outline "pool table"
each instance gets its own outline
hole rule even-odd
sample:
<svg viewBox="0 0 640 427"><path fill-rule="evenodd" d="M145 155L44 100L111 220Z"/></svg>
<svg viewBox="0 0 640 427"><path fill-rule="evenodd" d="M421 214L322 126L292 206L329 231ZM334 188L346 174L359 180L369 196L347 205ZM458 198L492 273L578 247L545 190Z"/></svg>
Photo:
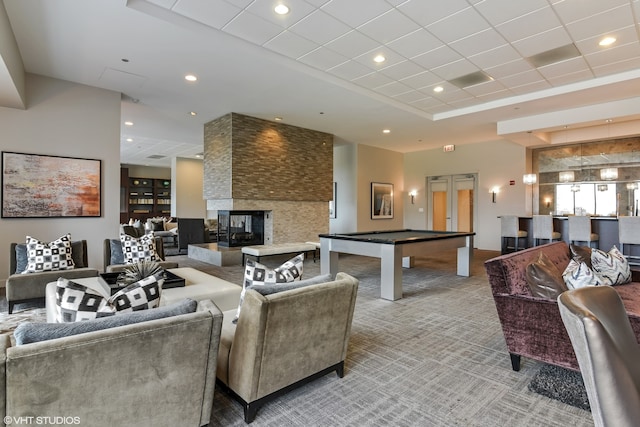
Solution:
<svg viewBox="0 0 640 427"><path fill-rule="evenodd" d="M334 276L339 270L338 263L339 253L346 253L381 258L381 298L394 301L402 298L402 262L403 258L449 249L457 248L457 274L461 276L469 276L473 249L473 232L454 232L404 229L400 230L348 233L320 234L321 274L330 273Z"/></svg>

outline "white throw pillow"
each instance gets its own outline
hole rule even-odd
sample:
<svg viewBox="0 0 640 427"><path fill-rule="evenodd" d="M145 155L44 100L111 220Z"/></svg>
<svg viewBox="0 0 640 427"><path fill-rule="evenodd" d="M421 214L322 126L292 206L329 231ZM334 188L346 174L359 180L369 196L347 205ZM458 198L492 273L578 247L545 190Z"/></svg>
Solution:
<svg viewBox="0 0 640 427"><path fill-rule="evenodd" d="M614 245L608 253L598 249L593 249L591 256L592 269L602 284L609 285L620 285L631 281L631 271L627 260L619 250Z"/></svg>
<svg viewBox="0 0 640 427"><path fill-rule="evenodd" d="M75 268L72 255L71 236L67 234L49 243L42 242L30 236L26 236L27 267L22 273L24 274L45 271L49 271L66 270Z"/></svg>
<svg viewBox="0 0 640 427"><path fill-rule="evenodd" d="M122 245L122 250L125 264L134 264L143 261L161 261L156 251L155 240L153 233L146 234L138 238L125 234L121 234L120 238Z"/></svg>
<svg viewBox="0 0 640 427"><path fill-rule="evenodd" d="M572 259L563 272L563 278L569 290L570 289L575 289L590 286L597 286L601 284L598 278L592 270L583 262L578 262Z"/></svg>

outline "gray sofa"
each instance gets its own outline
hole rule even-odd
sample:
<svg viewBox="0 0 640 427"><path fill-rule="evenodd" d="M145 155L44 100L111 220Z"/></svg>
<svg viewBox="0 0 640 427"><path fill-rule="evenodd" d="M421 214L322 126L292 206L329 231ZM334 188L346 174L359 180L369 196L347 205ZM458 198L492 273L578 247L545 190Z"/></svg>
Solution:
<svg viewBox="0 0 640 427"><path fill-rule="evenodd" d="M121 242L119 239L104 239L103 246L103 264L106 272L122 272L125 268L124 259ZM157 236L154 238L157 254L161 260L159 263L161 267L165 269L177 268L179 263L171 261L165 261L163 238Z"/></svg>
<svg viewBox="0 0 640 427"><path fill-rule="evenodd" d="M6 296L8 304L8 312L12 314L15 304L20 303L38 301L44 302L45 294L45 290L47 283L56 281L60 276L69 279L74 279L98 276L99 270L88 267L87 246L86 240L82 240L72 242L72 256L76 268L70 270L48 271L23 274L15 272L24 266L26 254L26 244L10 243L10 263L9 268L11 273L6 282Z"/></svg>
<svg viewBox="0 0 640 427"><path fill-rule="evenodd" d="M217 358L222 314L211 300L200 301L194 313L195 303L186 299L183 304L191 304L190 310L177 315L32 343L13 345L9 335L0 335L0 383L3 397L0 401L0 416L5 417L69 417L69 424L98 427L127 426L171 427L180 426L203 426L209 424L213 405ZM95 320L63 324L42 324L49 332L63 328L84 327ZM106 318L119 321L123 318L170 308L170 306Z"/></svg>
<svg viewBox="0 0 640 427"><path fill-rule="evenodd" d="M293 388L333 371L342 377L359 281L344 273L338 273L333 281L328 277L328 282L299 287L299 283L256 286L261 292L268 293L275 288L294 287L285 291L264 295L251 288L246 289L241 312L236 325L232 321L237 310L225 311L219 351L217 375L226 390L243 405L245 422L252 422L260 406Z"/></svg>

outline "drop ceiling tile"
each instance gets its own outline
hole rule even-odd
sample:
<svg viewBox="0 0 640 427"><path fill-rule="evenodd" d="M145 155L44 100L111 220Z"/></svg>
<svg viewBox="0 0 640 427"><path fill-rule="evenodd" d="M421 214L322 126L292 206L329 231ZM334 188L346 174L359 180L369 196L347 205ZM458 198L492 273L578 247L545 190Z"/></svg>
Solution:
<svg viewBox="0 0 640 427"><path fill-rule="evenodd" d="M640 58L635 58L629 59L622 61L601 66L593 68L594 74L598 77L625 72L634 69L640 69Z"/></svg>
<svg viewBox="0 0 640 427"><path fill-rule="evenodd" d="M514 86L510 87L511 91L519 95L526 94L551 88L552 86L547 82L543 80L538 82L527 84L520 86Z"/></svg>
<svg viewBox="0 0 640 427"><path fill-rule="evenodd" d="M410 103L419 101L426 98L426 97L427 96L420 92L416 91L411 91L406 93L395 96L393 98L398 101L405 103Z"/></svg>
<svg viewBox="0 0 640 427"><path fill-rule="evenodd" d="M442 92L432 95L437 98L446 103L457 101L472 99L473 97L468 93L452 85L444 84L445 90Z"/></svg>
<svg viewBox="0 0 640 427"><path fill-rule="evenodd" d="M330 69L349 60L349 59L324 47L319 47L319 48L299 58L298 61L306 64L323 71Z"/></svg>
<svg viewBox="0 0 640 427"><path fill-rule="evenodd" d="M554 29L536 34L532 36L513 42L512 44L524 58L572 43L572 40L566 31L563 27L556 27Z"/></svg>
<svg viewBox="0 0 640 427"><path fill-rule="evenodd" d="M468 98L470 99L465 99L453 101L449 103L450 104L448 105L454 109L458 109L476 106L477 105L481 103L481 101L477 98Z"/></svg>
<svg viewBox="0 0 640 427"><path fill-rule="evenodd" d="M382 69L379 72L390 77L396 80L400 80L405 79L412 76L417 75L425 71L424 68L411 61L407 60Z"/></svg>
<svg viewBox="0 0 640 427"><path fill-rule="evenodd" d="M147 0L148 2L159 6L170 10L177 2L177 0Z"/></svg>
<svg viewBox="0 0 640 427"><path fill-rule="evenodd" d="M605 1L599 0L567 0L553 4L554 9L564 22L568 23L583 19L588 17L622 5L628 5L630 0L609 0Z"/></svg>
<svg viewBox="0 0 640 427"><path fill-rule="evenodd" d="M514 75L533 70L535 70L528 61L522 59L517 60L497 66L486 69L484 70L495 79L502 79L506 77Z"/></svg>
<svg viewBox="0 0 640 427"><path fill-rule="evenodd" d="M321 10L317 10L294 25L289 29L299 35L322 45L345 34L351 30L347 25L337 20Z"/></svg>
<svg viewBox="0 0 640 427"><path fill-rule="evenodd" d="M481 101L482 103L489 102L502 99L510 96L512 94L511 93L508 89L504 88L503 89L493 92L480 95L478 95L477 99Z"/></svg>
<svg viewBox="0 0 640 427"><path fill-rule="evenodd" d="M543 76L537 70L533 69L526 72L515 74L498 79L504 85L507 87L516 87L539 82L544 80Z"/></svg>
<svg viewBox="0 0 640 427"><path fill-rule="evenodd" d="M263 45L264 47L284 55L291 58L297 58L310 52L319 47L317 44L312 42L289 31L284 31Z"/></svg>
<svg viewBox="0 0 640 427"><path fill-rule="evenodd" d="M626 44L633 43L638 43L638 34L635 26L628 26L628 27L620 29L607 33L608 36L612 36L616 38L616 42L612 45L608 47L603 47L598 44L603 37L599 35L594 37L584 39L576 42L576 45L583 55L588 55L594 53L598 53L610 49L615 49Z"/></svg>
<svg viewBox="0 0 640 427"><path fill-rule="evenodd" d="M583 70L573 73L551 77L548 77L548 81L555 87L562 86L573 83L575 83L594 78L594 74L591 70Z"/></svg>
<svg viewBox="0 0 640 427"><path fill-rule="evenodd" d="M429 52L413 57L412 60L422 66L429 70L443 65L449 63L462 59L462 56L447 46L443 46Z"/></svg>
<svg viewBox="0 0 640 427"><path fill-rule="evenodd" d="M479 3L474 7L494 26L519 17L542 8L549 7L549 4L544 0L530 0L524 1L502 0L486 0Z"/></svg>
<svg viewBox="0 0 640 427"><path fill-rule="evenodd" d="M255 1L253 0L225 0L226 2L242 9L244 9L252 3Z"/></svg>
<svg viewBox="0 0 640 427"><path fill-rule="evenodd" d="M468 59L478 67L484 70L495 67L499 65L508 63L520 59L521 57L515 49L510 45L504 45L494 49L485 51L476 55L469 56Z"/></svg>
<svg viewBox="0 0 640 427"><path fill-rule="evenodd" d="M367 67L357 62L350 60L328 70L327 71L332 74L343 79L348 80L353 80L364 76L372 72L368 67Z"/></svg>
<svg viewBox="0 0 640 427"><path fill-rule="evenodd" d="M625 45L607 49L593 54L587 55L585 57L589 65L593 67L597 67L612 63L626 60L632 58L636 58L640 57L640 44L636 43L630 43Z"/></svg>
<svg viewBox="0 0 640 427"><path fill-rule="evenodd" d="M431 70L434 74L439 76L446 80L457 78L480 70L472 63L466 59L462 59L457 61L435 68Z"/></svg>
<svg viewBox="0 0 640 427"><path fill-rule="evenodd" d="M442 101L439 100L432 97L427 97L410 103L413 107L424 110L425 109L431 108L442 105Z"/></svg>
<svg viewBox="0 0 640 427"><path fill-rule="evenodd" d="M331 0L304 0L307 2L315 6L316 7L321 7L330 1Z"/></svg>
<svg viewBox="0 0 640 427"><path fill-rule="evenodd" d="M556 77L588 70L588 66L584 58L580 56L566 60L561 62L548 65L543 67L539 67L538 70L545 78L550 79Z"/></svg>
<svg viewBox="0 0 640 427"><path fill-rule="evenodd" d="M387 44L388 47L399 53L409 59L432 50L442 45L443 43L425 29L421 28L417 30L391 42Z"/></svg>
<svg viewBox="0 0 640 427"><path fill-rule="evenodd" d="M439 77L428 71L423 72L401 80L405 84L415 89L419 89L424 90L428 88L428 91L431 92L432 88L442 82L442 78Z"/></svg>
<svg viewBox="0 0 640 427"><path fill-rule="evenodd" d="M357 29L362 33L383 44L387 43L406 35L420 28L419 25L401 13L393 9L371 20Z"/></svg>
<svg viewBox="0 0 640 427"><path fill-rule="evenodd" d="M413 91L411 88L399 82L394 81L390 83L376 88L374 89L378 93L391 97Z"/></svg>
<svg viewBox="0 0 640 427"><path fill-rule="evenodd" d="M392 9L392 6L383 0L332 0L321 8L324 11L353 28L356 28L367 22Z"/></svg>
<svg viewBox="0 0 640 427"><path fill-rule="evenodd" d="M513 42L534 36L544 33L556 28L561 27L561 23L551 8L544 8L504 23L497 26L496 28L508 41ZM556 44L545 48L545 45L538 46L539 51L543 51L566 44L567 43L554 43Z"/></svg>
<svg viewBox="0 0 640 427"><path fill-rule="evenodd" d="M469 5L466 1L462 0L430 1L418 0L410 0L398 6L398 9L407 16L410 17L421 25L425 27L469 7Z"/></svg>
<svg viewBox="0 0 640 427"><path fill-rule="evenodd" d="M256 15L263 19L279 26L283 28L287 28L293 25L314 11L316 8L303 0L287 0L286 4L290 9L289 13L283 15L277 14L274 10L274 6L278 4L272 1L257 0L250 4L246 9L246 11Z"/></svg>
<svg viewBox="0 0 640 427"><path fill-rule="evenodd" d="M567 30L574 40L581 40L599 35L605 35L618 29L634 25L631 7L627 5L613 9L608 11L567 25Z"/></svg>
<svg viewBox="0 0 640 427"><path fill-rule="evenodd" d="M498 32L491 28L490 28L456 41L449 44L450 47L466 57L474 55L480 52L489 51L501 46L506 45L506 41Z"/></svg>
<svg viewBox="0 0 640 427"><path fill-rule="evenodd" d="M457 40L461 39L489 28L489 24L474 8L470 7L432 24L427 26L427 30L446 43L450 43Z"/></svg>
<svg viewBox="0 0 640 427"><path fill-rule="evenodd" d="M255 15L246 12L242 12L223 28L223 31L259 45L262 45L277 35L282 32L282 28Z"/></svg>
<svg viewBox="0 0 640 427"><path fill-rule="evenodd" d="M179 14L217 29L221 29L233 19L237 15L243 10L221 0L181 0L174 6L173 11Z"/></svg>
<svg viewBox="0 0 640 427"><path fill-rule="evenodd" d="M465 88L463 90L468 93L474 96L481 96L486 95L497 92L504 91L507 89L500 82L496 81L492 81L484 83Z"/></svg>
<svg viewBox="0 0 640 427"><path fill-rule="evenodd" d="M377 42L356 30L353 30L326 44L326 47L348 57L353 57L358 56L379 46Z"/></svg>
<svg viewBox="0 0 640 427"><path fill-rule="evenodd" d="M390 83L394 81L392 79L377 72L373 72L360 78L358 78L353 80L352 82L360 86L371 89L382 86Z"/></svg>

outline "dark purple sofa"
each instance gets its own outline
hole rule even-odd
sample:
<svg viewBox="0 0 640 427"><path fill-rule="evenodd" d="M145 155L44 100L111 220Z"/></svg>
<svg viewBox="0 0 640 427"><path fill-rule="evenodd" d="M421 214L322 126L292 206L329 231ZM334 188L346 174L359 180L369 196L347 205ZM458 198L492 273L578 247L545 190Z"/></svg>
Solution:
<svg viewBox="0 0 640 427"><path fill-rule="evenodd" d="M569 338L561 318L556 300L536 297L530 292L525 273L527 265L537 259L540 251L544 251L560 271L564 271L570 260L571 255L568 244L561 241L535 247L520 251L499 256L485 262L485 267L511 360L513 370L519 371L521 356L574 370L580 370ZM633 282L615 287L622 299L636 337L640 337L640 272L633 271Z"/></svg>

